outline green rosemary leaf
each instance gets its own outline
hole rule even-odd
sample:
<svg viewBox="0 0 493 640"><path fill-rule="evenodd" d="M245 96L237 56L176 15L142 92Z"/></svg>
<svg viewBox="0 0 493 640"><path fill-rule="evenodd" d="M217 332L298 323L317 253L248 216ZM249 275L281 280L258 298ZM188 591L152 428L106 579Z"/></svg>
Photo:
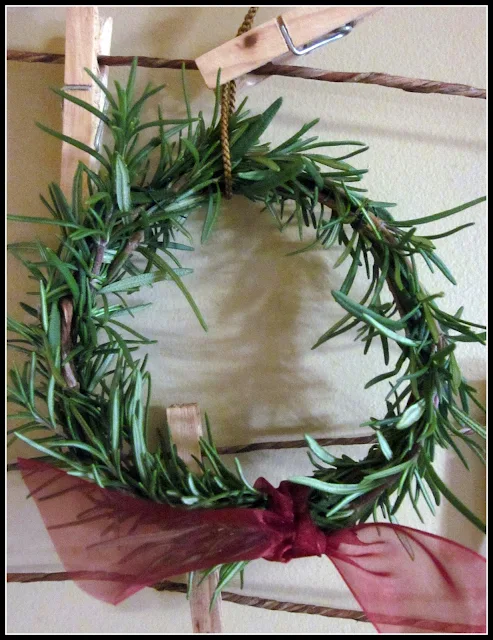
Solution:
<svg viewBox="0 0 493 640"><path fill-rule="evenodd" d="M408 407L399 420L396 425L396 429L406 429L410 427L414 424L421 418L425 411L426 407L426 399L422 399Z"/></svg>
<svg viewBox="0 0 493 640"><path fill-rule="evenodd" d="M193 247L179 243L171 242L169 243L168 244L168 248L174 250L191 251L195 251L194 247Z"/></svg>
<svg viewBox="0 0 493 640"><path fill-rule="evenodd" d="M364 388L366 389L380 382L393 377L398 373L402 365L402 363L397 369L397 367L392 371L381 374L376 376L366 383L365 387Z"/></svg>
<svg viewBox="0 0 493 640"><path fill-rule="evenodd" d="M128 113L128 120L137 117L141 110L145 102L151 97L164 89L167 85L163 84L153 88L150 84L148 84L140 98L133 104Z"/></svg>
<svg viewBox="0 0 493 640"><path fill-rule="evenodd" d="M108 321L135 336L144 344L154 344L158 341L154 340L150 340L132 328L116 320L115 321L112 316Z"/></svg>
<svg viewBox="0 0 493 640"><path fill-rule="evenodd" d="M486 533L486 525L461 502L445 484L436 473L431 463L427 461L427 473L431 481L448 501L459 511L473 524L484 533Z"/></svg>
<svg viewBox="0 0 493 640"><path fill-rule="evenodd" d="M107 125L110 125L110 119L101 111L95 107L91 104L72 95L60 89L52 88L51 91L59 96L63 99L71 102L90 112Z"/></svg>
<svg viewBox="0 0 493 640"><path fill-rule="evenodd" d="M313 345L311 349L313 350L317 348L322 344L327 341L352 329L359 323L359 319L349 323L344 327L336 331L336 326L341 326L352 316L349 314L336 323L331 328L331 329L320 337L318 341Z"/></svg>
<svg viewBox="0 0 493 640"><path fill-rule="evenodd" d="M250 124L245 132L235 143L231 145L231 155L233 161L244 156L258 140L262 134L267 128L272 120L279 110L282 104L282 98L278 98L260 117L256 118L254 122Z"/></svg>
<svg viewBox="0 0 493 640"><path fill-rule="evenodd" d="M111 343L116 342L117 345L125 359L129 367L133 368L134 364L133 357L132 359L131 351L128 346L129 341L125 341L119 334L107 325L102 325L103 330L106 332Z"/></svg>
<svg viewBox="0 0 493 640"><path fill-rule="evenodd" d="M161 141L159 137L154 137L145 145L131 157L126 160L129 173L134 177L138 175L138 171L143 163L147 161L149 155L156 147L160 145Z"/></svg>
<svg viewBox="0 0 493 640"><path fill-rule="evenodd" d="M360 320L364 320L365 315L371 318L381 325L397 330L402 329L406 326L406 322L392 320L388 318L384 317L368 308L351 300L350 298L340 291L334 290L331 293L337 302L352 315Z"/></svg>
<svg viewBox="0 0 493 640"><path fill-rule="evenodd" d="M166 273L156 271L156 272L149 273L122 279L104 286L99 291L99 293L114 293L122 291L129 291L140 288L140 287L150 285L156 282L166 279Z"/></svg>
<svg viewBox="0 0 493 640"><path fill-rule="evenodd" d="M333 159L336 161L342 161L354 156L365 152L369 150L369 146L363 146L363 147L354 151L348 153L339 157ZM380 202L376 202L372 201L372 206L377 207L381 207L398 206L392 203Z"/></svg>
<svg viewBox="0 0 493 640"><path fill-rule="evenodd" d="M436 214L412 220L404 221L400 220L394 224L399 227L405 227L414 226L418 224L424 224L438 220L460 212L466 209L485 201L486 197L483 196L474 200L470 201L459 206Z"/></svg>
<svg viewBox="0 0 493 640"><path fill-rule="evenodd" d="M178 286L187 300L204 330L207 331L208 329L207 325L190 293L181 280L170 266L158 256L152 255L147 248L141 248L141 253L147 257L152 257L156 264L165 271Z"/></svg>
<svg viewBox="0 0 493 640"><path fill-rule="evenodd" d="M358 236L358 231L354 230L350 240L347 243L344 251L335 263L334 265L334 269L341 265L351 252L354 244Z"/></svg>
<svg viewBox="0 0 493 640"><path fill-rule="evenodd" d="M120 358L117 363L110 390L108 401L109 413L110 436L112 457L116 465L119 462L119 457L121 438L121 414L120 409L122 400L120 384L121 378L122 362Z"/></svg>
<svg viewBox="0 0 493 640"><path fill-rule="evenodd" d="M53 456L53 448L73 448L81 450L86 452L103 463L107 463L107 457L94 447L90 445L77 441L58 439L51 439L47 444L49 445L48 449Z"/></svg>
<svg viewBox="0 0 493 640"><path fill-rule="evenodd" d="M376 430L376 434L380 448L382 452L386 459L390 461L393 456L392 450L388 442L385 438L383 434L380 430Z"/></svg>
<svg viewBox="0 0 493 640"><path fill-rule="evenodd" d="M273 171L277 172L281 170L280 165L275 162L269 158L262 156L258 155L260 156L252 156L251 159L255 161L257 163L267 167L269 169Z"/></svg>
<svg viewBox="0 0 493 640"><path fill-rule="evenodd" d="M60 314L57 303L52 303L51 308L48 327L46 331L48 335L48 341L52 349L55 354L60 347L60 337L61 327Z"/></svg>
<svg viewBox="0 0 493 640"><path fill-rule="evenodd" d="M485 329L485 325L474 323L463 319L458 317L453 317L445 313L441 310L437 309L435 311L438 317L446 319L452 319L454 323L453 327L454 326L467 326L480 328Z"/></svg>
<svg viewBox="0 0 493 640"><path fill-rule="evenodd" d="M362 146L362 147L366 146L365 143L359 141L345 140L340 141L330 141L317 143L316 145L312 145L313 148L318 147L348 146Z"/></svg>
<svg viewBox="0 0 493 640"><path fill-rule="evenodd" d="M221 71L222 70L218 69L216 81L215 92L214 111L211 119L211 123L209 129L209 135L215 129L218 119L221 101L221 83L220 81ZM246 102L246 98L245 100L242 105Z"/></svg>
<svg viewBox="0 0 493 640"><path fill-rule="evenodd" d="M370 473L363 478L362 484L366 485L366 484L374 482L375 480L379 480L396 475L398 475L403 471L408 468L413 464L413 460L409 460L391 467L375 472Z"/></svg>
<svg viewBox="0 0 493 640"><path fill-rule="evenodd" d="M114 99L112 93L96 74L94 74L90 68L84 68L85 71L97 85L104 94L106 98L111 105L114 110L118 110L118 105Z"/></svg>
<svg viewBox="0 0 493 640"><path fill-rule="evenodd" d="M449 369L452 375L451 386L454 393L459 393L459 388L461 384L461 372L459 367L454 353L451 353L449 357Z"/></svg>
<svg viewBox="0 0 493 640"><path fill-rule="evenodd" d="M45 249L49 263L55 268L57 269L64 279L70 290L75 300L77 300L79 296L79 287L76 281L66 263L61 260L52 250L47 247Z"/></svg>
<svg viewBox="0 0 493 640"><path fill-rule="evenodd" d="M305 439L310 450L313 454L323 462L327 464L332 466L336 466L337 459L329 453L326 449L319 445L317 441L309 435L305 433Z"/></svg>
<svg viewBox="0 0 493 640"><path fill-rule="evenodd" d="M104 157L91 147L75 139L53 130L50 128L45 126L40 123L35 123L39 128L45 132L83 151L93 157L104 167L110 172L111 168L107 161Z"/></svg>
<svg viewBox="0 0 493 640"><path fill-rule="evenodd" d="M75 223L77 222L76 213L72 209L67 200L59 185L55 183L51 183L49 187L50 194L57 213L57 217L60 219L70 221ZM74 178L75 180L80 179L81 170L80 172L81 163L78 164L78 172ZM74 184L73 189L76 188Z"/></svg>
<svg viewBox="0 0 493 640"><path fill-rule="evenodd" d="M182 142L185 148L189 151L193 158L196 164L198 164L200 160L200 156L198 150L192 142L185 138L184 139L183 137Z"/></svg>
<svg viewBox="0 0 493 640"><path fill-rule="evenodd" d="M238 562L232 563L224 565L221 568L218 582L213 594L210 605L210 611L213 607L222 590L231 582L235 575L242 571L249 561L240 561Z"/></svg>
<svg viewBox="0 0 493 640"><path fill-rule="evenodd" d="M310 176L314 181L316 185L319 189L323 189L325 185L324 180L320 174L315 164L308 159L304 158L303 160L305 169Z"/></svg>
<svg viewBox="0 0 493 640"><path fill-rule="evenodd" d="M452 284L456 285L457 283L455 279L449 270L440 258L433 252L428 252L427 255L428 259L432 261Z"/></svg>
<svg viewBox="0 0 493 640"><path fill-rule="evenodd" d="M349 294L355 279L360 262L360 257L362 249L362 244L359 238L356 247L351 265L341 286L340 291L345 295Z"/></svg>
<svg viewBox="0 0 493 640"><path fill-rule="evenodd" d="M474 431L479 435L484 438L486 437L486 431L484 427L483 427L469 416L459 409L458 405L451 404L449 408L454 417L457 421L462 426L468 427Z"/></svg>
<svg viewBox="0 0 493 640"><path fill-rule="evenodd" d="M45 455L49 458L54 458L63 462L69 467L74 467L75 469L82 470L82 466L68 456L60 453L44 446L40 444L37 440L33 440L25 436L17 430L15 434L17 437L30 446L36 449Z"/></svg>
<svg viewBox="0 0 493 640"><path fill-rule="evenodd" d="M428 304L422 302L422 308L427 326L433 338L435 344L438 344L440 341L440 335L437 326L437 324L433 316L430 308Z"/></svg>
<svg viewBox="0 0 493 640"><path fill-rule="evenodd" d="M219 215L220 211L221 197L221 193L218 185L216 185L216 193L214 194L211 193L209 197L209 204L207 213L204 222L201 239L201 243L205 243L208 239L211 233Z"/></svg>
<svg viewBox="0 0 493 640"><path fill-rule="evenodd" d="M363 316L363 320L369 323L376 328L379 332L383 334L387 337L401 344L412 346L419 346L419 343L399 334L396 333L376 320L370 315L364 312Z"/></svg>
<svg viewBox="0 0 493 640"><path fill-rule="evenodd" d="M322 492L337 495L345 495L359 490L361 485L357 484L331 483L321 481L314 478L296 476L289 478L289 481L294 483L303 485Z"/></svg>
<svg viewBox="0 0 493 640"><path fill-rule="evenodd" d="M115 182L116 196L119 209L123 212L127 212L131 210L130 181L128 171L125 163L120 155L116 153L115 162Z"/></svg>
<svg viewBox="0 0 493 640"><path fill-rule="evenodd" d="M37 310L31 306L26 304L27 303L20 302L19 304L24 311L25 311L31 316L37 319L39 318L39 314Z"/></svg>
<svg viewBox="0 0 493 640"><path fill-rule="evenodd" d="M48 333L49 320L48 319L48 309L46 297L46 291L45 286L42 280L39 282L40 292L40 307L41 315L43 330Z"/></svg>
<svg viewBox="0 0 493 640"><path fill-rule="evenodd" d="M145 485L148 477L148 470L146 462L147 458L147 449L145 441L144 424L143 418L141 394L142 394L142 375L137 368L134 372L134 382L135 386L134 395L134 410L130 412L129 418L131 423L132 433L133 456L141 479Z"/></svg>
<svg viewBox="0 0 493 640"><path fill-rule="evenodd" d="M280 171L264 171L265 177L255 182L250 186L243 187L242 192L248 197L265 197L270 192L282 186L286 186L290 181L294 180L303 169L303 160L295 157L292 162L282 167Z"/></svg>
<svg viewBox="0 0 493 640"><path fill-rule="evenodd" d="M425 484L416 469L414 472L414 476L418 486L419 486L422 494L426 502L428 507L433 515L436 515L436 510L434 505L430 497L427 489Z"/></svg>
<svg viewBox="0 0 493 640"><path fill-rule="evenodd" d="M7 216L7 220L19 222L24 222L36 224L44 224L62 227L80 229L80 225L62 220L52 220L50 219L31 216L22 216L10 214Z"/></svg>
<svg viewBox="0 0 493 640"><path fill-rule="evenodd" d="M300 249L290 252L286 254L286 257L296 255L310 250L321 243L321 242L320 238L316 238L313 242Z"/></svg>
<svg viewBox="0 0 493 640"><path fill-rule="evenodd" d="M239 476L242 481L248 490L252 492L253 493L257 493L257 489L256 491L253 486L249 483L244 474L243 470L239 461L235 456L234 462Z"/></svg>
<svg viewBox="0 0 493 640"><path fill-rule="evenodd" d="M125 89L126 94L127 104L130 105L132 101L134 92L136 76L138 60L138 57L134 57L131 64L128 77L126 91Z"/></svg>
<svg viewBox="0 0 493 640"><path fill-rule="evenodd" d="M480 332L482 333L470 334L466 334L457 336L453 336L452 339L456 342L479 342L482 344L486 344L486 332Z"/></svg>
<svg viewBox="0 0 493 640"><path fill-rule="evenodd" d="M300 130L294 135L273 150L272 149L271 155L275 155L280 153L282 151L286 152L286 148L290 147L293 143L297 142L305 133L318 123L320 119L318 118L302 126Z"/></svg>
<svg viewBox="0 0 493 640"><path fill-rule="evenodd" d="M444 238L456 233L464 229L476 225L474 224L476 223L472 222L460 226L453 229L449 231L438 234L424 236L429 240L434 240Z"/></svg>

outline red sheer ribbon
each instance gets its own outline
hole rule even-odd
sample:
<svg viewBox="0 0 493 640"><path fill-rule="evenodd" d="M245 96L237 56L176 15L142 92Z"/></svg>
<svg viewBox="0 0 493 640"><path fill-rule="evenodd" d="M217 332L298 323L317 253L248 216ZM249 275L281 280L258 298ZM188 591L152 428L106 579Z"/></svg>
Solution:
<svg viewBox="0 0 493 640"><path fill-rule="evenodd" d="M254 485L269 496L269 509L228 508L222 509L187 509L150 502L119 491L105 489L46 464L22 458L19 463L24 480L37 505L64 567L78 586L91 595L106 602L117 604L141 589L172 576L236 561L262 558L284 563L294 558L327 555L334 564L369 619L379 632L390 633L484 633L486 629L486 560L478 554L450 540L410 528L391 524L365 524L328 534L314 526L308 511L308 488L283 481L277 491L262 477Z"/></svg>

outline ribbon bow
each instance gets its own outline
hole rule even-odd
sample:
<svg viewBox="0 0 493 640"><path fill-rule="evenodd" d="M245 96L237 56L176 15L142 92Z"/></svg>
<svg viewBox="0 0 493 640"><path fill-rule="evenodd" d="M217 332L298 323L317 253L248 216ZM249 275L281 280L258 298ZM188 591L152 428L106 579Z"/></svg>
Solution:
<svg viewBox="0 0 493 640"><path fill-rule="evenodd" d="M150 502L122 492L105 489L39 461L20 459L19 464L25 482L35 501L65 569L82 590L105 602L117 604L146 586L151 586L169 577L226 563L263 558L270 561L287 562L294 558L326 555L333 563L369 619L380 633L427 633L431 632L484 633L486 629L486 560L475 552L450 540L411 528L385 523L358 525L348 529L326 533L316 527L310 517L308 506L309 488L284 481L277 490L261 477L254 486L269 496L268 509L233 508L215 509L188 509Z"/></svg>

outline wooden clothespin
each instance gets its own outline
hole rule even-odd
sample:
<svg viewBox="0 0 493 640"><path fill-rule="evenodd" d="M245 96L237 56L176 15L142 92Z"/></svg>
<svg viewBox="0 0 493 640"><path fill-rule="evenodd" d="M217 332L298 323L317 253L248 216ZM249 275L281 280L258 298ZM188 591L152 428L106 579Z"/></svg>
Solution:
<svg viewBox="0 0 493 640"><path fill-rule="evenodd" d="M302 55L349 33L356 23L381 8L376 6L361 6L357 7L339 6L334 7L317 6L313 7L300 7L287 12L221 45L196 59L197 66L209 88L215 88L218 70L221 70L220 83L224 84L269 62L290 51L296 55Z"/></svg>
<svg viewBox="0 0 493 640"><path fill-rule="evenodd" d="M192 470L198 466L192 456L200 459L199 439L202 435L201 417L198 404L186 404L184 405L173 405L166 410L168 424L180 456ZM190 601L190 605L193 633L222 633L221 616L221 600L219 596L211 610L210 604L218 579L218 572L215 571L199 585L199 579L196 575L193 580Z"/></svg>
<svg viewBox="0 0 493 640"><path fill-rule="evenodd" d="M104 95L83 69L88 68L106 84L108 75L108 67L99 68L97 60L98 55L109 55L110 51L112 30L112 18L100 22L98 8L94 6L67 7L66 24L64 90L102 110L104 102ZM63 133L82 142L90 147L95 147L99 121L93 114L65 99L63 107ZM70 197L73 178L79 161L83 162L87 165L91 164L92 158L89 154L64 142L62 148L61 187L66 196Z"/></svg>

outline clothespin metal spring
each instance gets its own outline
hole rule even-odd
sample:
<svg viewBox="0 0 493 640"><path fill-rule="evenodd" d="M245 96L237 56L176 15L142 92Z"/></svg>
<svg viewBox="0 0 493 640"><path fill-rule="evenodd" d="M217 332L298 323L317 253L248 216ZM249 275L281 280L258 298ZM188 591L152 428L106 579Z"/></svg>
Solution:
<svg viewBox="0 0 493 640"><path fill-rule="evenodd" d="M282 35L289 50L294 54L298 56L302 56L313 51L318 48L336 40L340 39L348 35L353 29L355 23L350 22L343 26L330 32L325 36L312 42L307 44L300 49L295 46L291 38L288 30L282 16L278 16L277 22Z"/></svg>

